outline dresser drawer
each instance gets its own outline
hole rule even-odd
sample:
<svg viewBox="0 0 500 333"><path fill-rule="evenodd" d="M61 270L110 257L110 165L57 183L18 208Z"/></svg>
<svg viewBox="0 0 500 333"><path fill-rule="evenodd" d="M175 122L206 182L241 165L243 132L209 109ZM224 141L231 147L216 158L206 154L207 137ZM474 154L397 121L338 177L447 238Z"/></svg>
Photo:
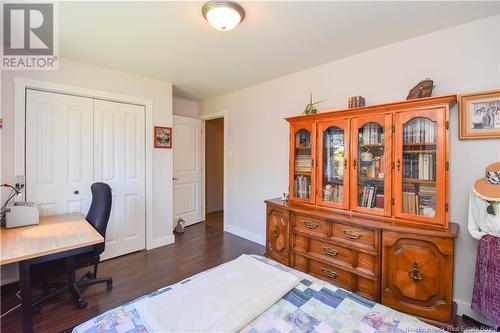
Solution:
<svg viewBox="0 0 500 333"><path fill-rule="evenodd" d="M355 290L356 286L356 275L334 266L326 264L310 259L309 266L309 273L321 279L350 290Z"/></svg>
<svg viewBox="0 0 500 333"><path fill-rule="evenodd" d="M378 232L373 230L355 226L334 222L332 225L332 237L343 241L343 242L356 247L361 247L371 251L377 252L376 251L378 240Z"/></svg>
<svg viewBox="0 0 500 333"><path fill-rule="evenodd" d="M307 216L299 215L295 215L295 230L301 232L309 234L313 234L327 237L328 235L329 224L326 221L319 219L312 218Z"/></svg>
<svg viewBox="0 0 500 333"><path fill-rule="evenodd" d="M353 250L333 244L328 243L313 239L310 239L310 254L324 258L326 260L338 260L353 266L353 262L355 257L355 253Z"/></svg>

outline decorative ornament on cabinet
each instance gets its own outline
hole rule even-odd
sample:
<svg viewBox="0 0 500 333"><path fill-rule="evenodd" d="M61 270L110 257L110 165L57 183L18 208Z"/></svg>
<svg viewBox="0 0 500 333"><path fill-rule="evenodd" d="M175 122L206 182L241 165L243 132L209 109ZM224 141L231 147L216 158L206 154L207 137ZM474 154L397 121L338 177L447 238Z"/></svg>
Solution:
<svg viewBox="0 0 500 333"><path fill-rule="evenodd" d="M361 96L353 96L348 98L348 108L350 109L354 108L363 107L367 104L365 104L365 99Z"/></svg>
<svg viewBox="0 0 500 333"><path fill-rule="evenodd" d="M435 87L432 80L428 78L426 79L421 81L409 91L409 93L407 97L407 100L431 97L433 88Z"/></svg>
<svg viewBox="0 0 500 333"><path fill-rule="evenodd" d="M318 112L316 108L315 109L315 105L323 102L327 100L326 99L324 100L313 102L312 95L312 93L311 92L309 102L306 106L302 114L305 115L317 114Z"/></svg>

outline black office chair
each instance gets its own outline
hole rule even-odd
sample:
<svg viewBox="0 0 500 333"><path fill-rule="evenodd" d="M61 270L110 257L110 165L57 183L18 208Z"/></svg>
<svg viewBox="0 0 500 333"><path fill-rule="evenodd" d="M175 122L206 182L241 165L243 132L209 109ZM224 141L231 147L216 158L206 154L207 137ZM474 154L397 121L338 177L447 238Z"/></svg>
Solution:
<svg viewBox="0 0 500 333"><path fill-rule="evenodd" d="M82 309L86 307L87 303L82 297L79 288L85 287L101 283L106 283L108 290L112 285L112 277L97 278L97 271L100 260L100 256L103 252L105 248L105 242L94 245L91 251L71 257L44 264L40 267L35 267L36 270L55 273L53 272L61 272L61 267L68 276L68 282L55 282L45 283L41 286L46 294L32 304L36 312L41 304L68 290L72 292L78 308ZM91 207L85 219L105 238L106 231L111 210L112 202L111 188L107 183L95 183L91 186L92 198ZM76 280L75 273L76 269L85 268L83 267L94 266L93 272L89 271L84 275L80 279Z"/></svg>

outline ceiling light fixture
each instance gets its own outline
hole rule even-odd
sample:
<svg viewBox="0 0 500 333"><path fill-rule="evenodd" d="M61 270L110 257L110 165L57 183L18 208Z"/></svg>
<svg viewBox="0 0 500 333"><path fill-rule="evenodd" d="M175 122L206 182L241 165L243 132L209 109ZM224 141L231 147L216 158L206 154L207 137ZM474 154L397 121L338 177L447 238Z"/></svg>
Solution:
<svg viewBox="0 0 500 333"><path fill-rule="evenodd" d="M240 5L235 2L229 1L209 1L203 5L202 9L202 13L206 20L215 28L221 31L228 31L233 29L244 19L245 15L245 11Z"/></svg>

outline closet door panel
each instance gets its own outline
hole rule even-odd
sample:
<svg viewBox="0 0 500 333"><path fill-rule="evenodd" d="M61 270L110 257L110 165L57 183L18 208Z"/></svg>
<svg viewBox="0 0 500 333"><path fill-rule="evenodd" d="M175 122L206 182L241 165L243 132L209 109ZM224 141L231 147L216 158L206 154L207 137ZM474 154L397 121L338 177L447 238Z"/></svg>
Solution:
<svg viewBox="0 0 500 333"><path fill-rule="evenodd" d="M42 216L72 212L79 212L85 215L89 208L91 200L90 188L93 178L93 99L39 91L28 89L26 94L26 200L37 202Z"/></svg>
<svg viewBox="0 0 500 333"><path fill-rule="evenodd" d="M109 258L139 250L145 248L145 137L144 118L145 114L144 107L140 106L105 101L95 100L94 105L95 119L94 123L95 137L95 159L94 172L97 180L107 183L112 187L113 207L106 235L106 248L103 258Z"/></svg>

